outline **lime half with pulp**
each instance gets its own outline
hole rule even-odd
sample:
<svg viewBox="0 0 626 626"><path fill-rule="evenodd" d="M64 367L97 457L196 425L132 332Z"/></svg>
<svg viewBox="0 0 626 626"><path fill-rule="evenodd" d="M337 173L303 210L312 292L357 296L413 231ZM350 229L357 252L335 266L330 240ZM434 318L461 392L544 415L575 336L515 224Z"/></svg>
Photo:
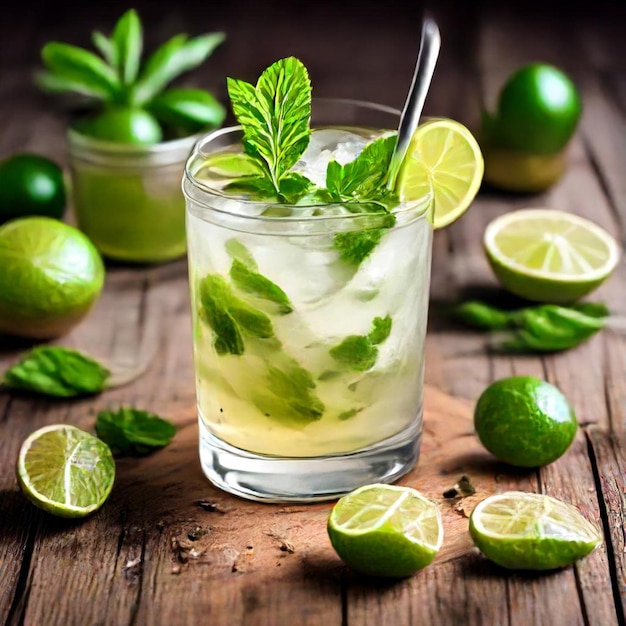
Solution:
<svg viewBox="0 0 626 626"><path fill-rule="evenodd" d="M412 137L406 154L401 164L395 183L395 190L403 202L413 202L424 198L428 199L429 207L428 212L435 229L442 228L457 220L468 208L478 192L481 184L484 168L483 158L478 142L467 128L454 120L440 118L427 121L417 128Z"/></svg>
<svg viewBox="0 0 626 626"><path fill-rule="evenodd" d="M484 247L492 269L504 287L511 292L529 300L560 304L574 301L584 296L600 285L616 268L620 255L619 246L613 237L599 226L589 220L567 212L553 209L520 209L503 215L490 222L484 234Z"/></svg>
<svg viewBox="0 0 626 626"><path fill-rule="evenodd" d="M17 475L20 486L25 495L38 507L54 515L67 518L78 518L86 516L100 508L109 495L113 486L115 474L115 463L109 447L100 439L76 427L67 425L52 425L40 429L31 434L23 443L19 455L17 467Z"/></svg>
<svg viewBox="0 0 626 626"><path fill-rule="evenodd" d="M440 513L437 506L414 489L408 487L379 484L374 484L362 487L341 498L334 506L329 516L327 528L332 545L342 560L355 571L374 576L389 577L405 577L413 574L432 562L443 542L443 528Z"/></svg>
<svg viewBox="0 0 626 626"><path fill-rule="evenodd" d="M486 557L505 568L525 570L548 570L564 567L589 554L601 541L601 532L573 506L547 495L519 492L508 492L489 497L478 504L470 516L470 533L475 544Z"/></svg>

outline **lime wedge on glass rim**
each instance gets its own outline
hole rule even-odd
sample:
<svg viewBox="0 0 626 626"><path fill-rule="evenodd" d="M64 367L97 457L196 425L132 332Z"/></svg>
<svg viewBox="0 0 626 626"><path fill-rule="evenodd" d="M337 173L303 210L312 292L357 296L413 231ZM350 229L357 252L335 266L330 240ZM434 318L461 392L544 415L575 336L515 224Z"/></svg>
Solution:
<svg viewBox="0 0 626 626"><path fill-rule="evenodd" d="M361 487L341 498L332 509L328 519L327 529L333 547L342 560L355 571L374 576L389 577L408 577L432 562L443 542L443 528L440 513L436 505L413 488L382 484L373 484Z"/></svg>
<svg viewBox="0 0 626 626"><path fill-rule="evenodd" d="M602 539L601 532L573 506L547 495L512 491L490 496L478 504L470 515L470 533L475 544L486 557L504 568L526 570L548 570L564 567L587 555L597 547Z"/></svg>
<svg viewBox="0 0 626 626"><path fill-rule="evenodd" d="M407 152L401 164L395 184L395 190L403 202L417 201L423 198L429 198L428 212L435 229L445 227L458 219L469 207L479 190L484 170L483 158L477 141L465 126L453 120L444 118L432 118L419 125L412 136Z"/></svg>
<svg viewBox="0 0 626 626"><path fill-rule="evenodd" d="M560 304L574 301L584 296L600 285L616 268L620 255L619 245L611 235L592 221L561 210L535 208L522 209L506 213L491 221L486 229L483 242L487 257L494 272L504 287L512 293L529 300Z"/></svg>
<svg viewBox="0 0 626 626"><path fill-rule="evenodd" d="M41 428L30 435L23 443L19 454L17 466L17 478L23 492L34 505L56 516L68 518L78 518L86 516L100 508L110 494L115 479L115 463L109 447L102 441L89 433L70 425L58 424Z"/></svg>

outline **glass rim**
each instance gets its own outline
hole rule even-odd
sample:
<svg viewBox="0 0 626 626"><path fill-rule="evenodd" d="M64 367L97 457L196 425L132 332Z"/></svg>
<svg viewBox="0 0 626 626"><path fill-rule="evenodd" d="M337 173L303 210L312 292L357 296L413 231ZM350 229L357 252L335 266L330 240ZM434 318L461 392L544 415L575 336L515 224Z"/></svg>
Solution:
<svg viewBox="0 0 626 626"><path fill-rule="evenodd" d="M90 137L70 127L66 133L70 143L80 148L94 149L105 154L131 156L145 156L153 154L160 154L183 148L190 144L194 144L201 138L207 134L206 132L195 133L184 137L166 140L151 144L133 144L117 142Z"/></svg>
<svg viewBox="0 0 626 626"><path fill-rule="evenodd" d="M184 180L208 198L233 199L246 206L265 206L274 208L294 207L294 205L286 202L273 202L236 198L199 181L190 170L190 165L197 156L208 156L202 150L202 146L214 141L219 138L242 130L241 125L234 125L213 130L200 136L185 163L184 172ZM328 220L344 220L358 217L380 215L368 211L338 215L310 215L274 216L239 214L214 207L196 196L190 197L183 183L183 191L186 198L195 204L216 213L245 220L251 220L265 222L273 221L282 222L294 222ZM354 106L392 115L399 119L402 111L388 105L355 99L343 98L331 98L321 97L312 99L313 104L318 103L330 105L339 105ZM368 206L371 202L352 202L315 203L298 206L304 210L347 205L354 207L359 205ZM390 211L391 214L400 214L410 209L406 208L395 211ZM427 210L416 218L426 217Z"/></svg>

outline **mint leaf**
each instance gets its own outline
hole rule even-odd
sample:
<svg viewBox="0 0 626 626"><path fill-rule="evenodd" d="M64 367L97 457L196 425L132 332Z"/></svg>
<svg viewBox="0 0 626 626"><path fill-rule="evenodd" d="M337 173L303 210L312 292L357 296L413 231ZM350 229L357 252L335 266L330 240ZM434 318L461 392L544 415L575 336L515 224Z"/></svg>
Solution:
<svg viewBox="0 0 626 626"><path fill-rule="evenodd" d="M391 331L392 323L392 318L388 315L385 318L375 317L372 323L372 328L369 334L365 336L357 335L350 335L329 350L329 355L339 363L352 369L358 371L365 371L374 366L378 355L378 348L375 346L384 342L388 337Z"/></svg>
<svg viewBox="0 0 626 626"><path fill-rule="evenodd" d="M343 365L347 366L351 369L358 371L365 371L374 366L378 353L378 349L374 346L366 336L351 335L345 338L342 342L330 349L329 353L331 357Z"/></svg>
<svg viewBox="0 0 626 626"><path fill-rule="evenodd" d="M295 204L311 190L314 186L310 180L301 174L296 172L288 172L279 180L279 192L281 197L286 203Z"/></svg>
<svg viewBox="0 0 626 626"><path fill-rule="evenodd" d="M148 454L169 444L176 433L176 427L170 422L152 413L132 408L125 407L115 411L103 411L98 413L95 426L98 437L110 447L114 455L131 456L140 456Z"/></svg>
<svg viewBox="0 0 626 626"><path fill-rule="evenodd" d="M393 136L379 138L365 146L356 159L344 165L334 161L329 162L327 167L326 186L333 199L338 202L356 198L360 201L380 199L389 195L386 185L389 166L397 138Z"/></svg>
<svg viewBox="0 0 626 626"><path fill-rule="evenodd" d="M391 331L392 325L392 319L388 314L385 318L377 317L373 319L372 329L369 334L368 337L371 343L376 345L384 342L388 337Z"/></svg>
<svg viewBox="0 0 626 626"><path fill-rule="evenodd" d="M28 353L15 365L4 373L4 384L11 389L30 391L49 396L58 397L71 397L102 392L110 376L111 372L93 359L75 350L54 346L43 346L34 349Z"/></svg>
<svg viewBox="0 0 626 626"><path fill-rule="evenodd" d="M256 407L267 417L281 421L295 421L307 423L320 419L325 411L325 406L315 392L316 385L310 372L304 368L293 358L283 351L276 351L266 359L267 371L265 378L265 385L253 394Z"/></svg>
<svg viewBox="0 0 626 626"><path fill-rule="evenodd" d="M279 199L276 194L276 191L271 181L263 175L256 175L252 176L245 176L237 179L225 186L224 190L231 193L243 196L247 196L255 200L269 200L278 201Z"/></svg>
<svg viewBox="0 0 626 626"><path fill-rule="evenodd" d="M244 133L244 152L257 161L276 193L281 195L280 179L299 159L308 145L311 132L309 126L311 111L311 86L307 70L301 62L292 56L278 61L265 70L257 82L256 87L242 80L227 78L227 84L234 114Z"/></svg>
<svg viewBox="0 0 626 626"><path fill-rule="evenodd" d="M272 281L257 272L252 270L239 260L235 259L231 267L230 276L236 287L261 299L267 300L278 305L278 312L284 315L293 311L293 307L286 293L277 285Z"/></svg>
<svg viewBox="0 0 626 626"><path fill-rule="evenodd" d="M199 286L199 294L202 307L201 314L203 318L213 330L216 336L214 344L217 354L227 354L240 355L244 353L244 347L243 334L259 338L270 338L274 336L273 326L268 316L236 296L229 285L221 276L209 274L202 279Z"/></svg>
<svg viewBox="0 0 626 626"><path fill-rule="evenodd" d="M368 257L380 242L385 232L383 229L371 229L373 230L353 231L343 232L335 234L333 242L334 247L339 251L339 255L342 260L348 263L358 266Z"/></svg>
<svg viewBox="0 0 626 626"><path fill-rule="evenodd" d="M238 261L251 271L257 271L258 267L254 258L245 245L235 238L230 238L225 245L225 249L231 258Z"/></svg>
<svg viewBox="0 0 626 626"><path fill-rule="evenodd" d="M142 26L136 10L130 9L121 16L116 25L111 38L116 50L115 59L115 65L118 69L120 79L124 85L129 85L133 83L137 77L140 65L143 43Z"/></svg>

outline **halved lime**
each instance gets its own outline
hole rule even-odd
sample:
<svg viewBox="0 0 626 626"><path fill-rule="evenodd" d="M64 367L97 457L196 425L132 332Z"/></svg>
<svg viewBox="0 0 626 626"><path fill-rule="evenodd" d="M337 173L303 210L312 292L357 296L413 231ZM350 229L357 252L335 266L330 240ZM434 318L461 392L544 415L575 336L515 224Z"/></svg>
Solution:
<svg viewBox="0 0 626 626"><path fill-rule="evenodd" d="M115 463L109 447L102 441L89 433L69 425L58 424L41 428L30 435L23 443L19 454L17 466L17 477L22 491L36 506L54 515L67 518L78 518L86 516L100 508L109 495L113 486L115 474Z"/></svg>
<svg viewBox="0 0 626 626"><path fill-rule="evenodd" d="M597 287L613 272L619 260L620 252L618 244L612 236L592 221L564 211L549 209L522 209L507 213L493 220L486 229L483 242L492 269L505 288L515 294L529 300L557 303L567 303L579 299Z"/></svg>
<svg viewBox="0 0 626 626"><path fill-rule="evenodd" d="M419 126L412 136L408 150L401 164L395 184L395 188L402 201L415 201L429 197L431 220L435 228L442 228L459 218L467 209L479 190L484 170L484 164L479 144L467 128L454 120L439 118L427 121Z"/></svg>
<svg viewBox="0 0 626 626"><path fill-rule="evenodd" d="M477 505L470 517L470 533L476 545L487 558L508 569L547 570L564 567L587 555L598 546L602 539L601 532L573 506L547 495L512 491L488 497Z"/></svg>
<svg viewBox="0 0 626 626"><path fill-rule="evenodd" d="M432 562L443 542L443 528L440 513L436 505L414 489L408 487L378 484L361 487L340 499L329 514L327 529L332 545L342 560L356 571L373 576L390 577L408 577Z"/></svg>

